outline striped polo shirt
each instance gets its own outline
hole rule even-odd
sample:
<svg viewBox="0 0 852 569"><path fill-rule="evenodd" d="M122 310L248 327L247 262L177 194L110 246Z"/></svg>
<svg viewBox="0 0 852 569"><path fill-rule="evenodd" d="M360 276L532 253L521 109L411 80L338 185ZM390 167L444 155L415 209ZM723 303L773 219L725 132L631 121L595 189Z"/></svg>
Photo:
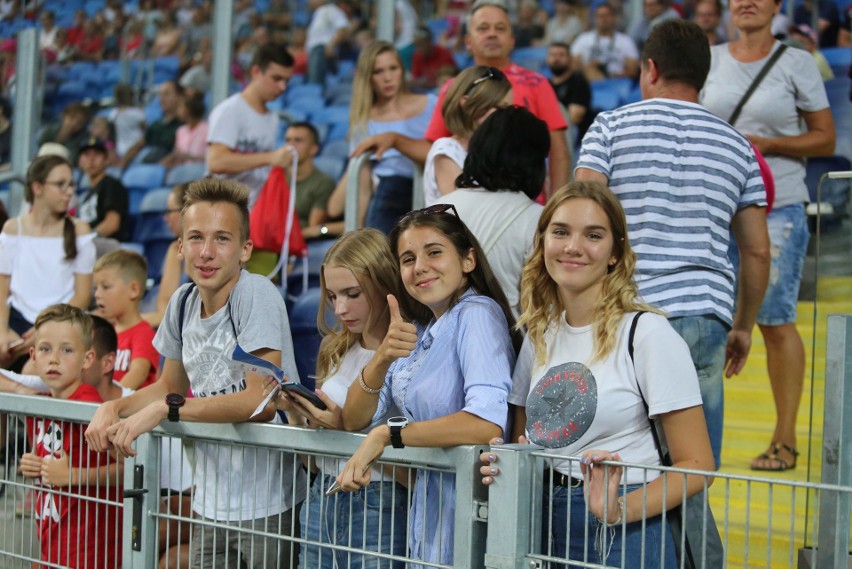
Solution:
<svg viewBox="0 0 852 569"><path fill-rule="evenodd" d="M696 103L667 99L650 99L599 114L583 140L577 168L588 168L608 176L610 188L617 194L626 212L630 241L638 257L635 278L644 300L665 310L670 317L714 315L731 325L734 306L734 270L728 258L731 219L739 209L752 205L766 206L765 190L754 153L748 140L725 122Z"/></svg>

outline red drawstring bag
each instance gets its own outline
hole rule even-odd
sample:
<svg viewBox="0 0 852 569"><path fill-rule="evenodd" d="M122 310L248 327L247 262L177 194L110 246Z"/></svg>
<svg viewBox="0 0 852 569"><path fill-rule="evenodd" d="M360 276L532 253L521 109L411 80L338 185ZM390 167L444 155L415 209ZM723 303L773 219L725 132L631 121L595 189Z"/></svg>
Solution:
<svg viewBox="0 0 852 569"><path fill-rule="evenodd" d="M284 242L287 228L286 218L290 203L290 188L284 170L279 167L271 167L269 176L259 194L250 214L250 235L254 248L275 253L281 253ZM292 225L289 240L289 254L303 257L307 255L307 244L305 240L294 208L292 208Z"/></svg>

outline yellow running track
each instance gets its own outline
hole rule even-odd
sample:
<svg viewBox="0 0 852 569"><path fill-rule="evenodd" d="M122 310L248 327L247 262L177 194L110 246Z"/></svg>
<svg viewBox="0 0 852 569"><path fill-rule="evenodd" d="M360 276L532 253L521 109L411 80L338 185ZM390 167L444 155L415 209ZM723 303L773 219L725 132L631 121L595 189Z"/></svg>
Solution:
<svg viewBox="0 0 852 569"><path fill-rule="evenodd" d="M824 379L827 315L832 314L852 314L852 277L821 277L818 292L816 330L813 324L814 302L799 302L798 327L804 341L807 355L805 387L798 419L798 447L801 454L796 469L781 473L751 471L748 467L751 460L768 447L774 426L775 412L767 373L765 348L759 330L755 330L752 349L747 365L741 374L725 382L725 425L721 473L775 478L781 481L801 481L820 482L821 451L823 428ZM727 486L724 480L719 480L710 490L712 506L724 538L725 494L729 495L727 537L728 567L788 568L797 566L798 549L806 543L814 546L815 532L816 493L810 493L809 505L807 493L800 489L793 493L790 487L773 486L771 501L768 484L732 482ZM811 395L811 355L815 358L813 402ZM813 429L808 426L813 403ZM814 335L816 339L815 352L812 348ZM804 535L806 524L808 537Z"/></svg>

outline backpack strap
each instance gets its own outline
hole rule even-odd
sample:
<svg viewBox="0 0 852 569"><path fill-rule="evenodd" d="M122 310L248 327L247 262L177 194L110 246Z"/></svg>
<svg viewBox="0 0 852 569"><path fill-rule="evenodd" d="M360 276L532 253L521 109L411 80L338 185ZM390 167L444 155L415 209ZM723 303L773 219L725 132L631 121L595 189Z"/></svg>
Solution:
<svg viewBox="0 0 852 569"><path fill-rule="evenodd" d="M662 465L667 466L673 465L667 451L663 449L657 428L657 421L650 418L649 407L643 393L637 376L636 385L642 400L648 419L652 436ZM634 342L635 334L639 319L646 311L639 311L634 316L632 320L628 337L628 352L635 371L634 348Z"/></svg>
<svg viewBox="0 0 852 569"><path fill-rule="evenodd" d="M178 322L179 338L182 345L183 324L184 324L186 308L188 301L190 295L197 285L193 282L191 282L182 295L179 306Z"/></svg>

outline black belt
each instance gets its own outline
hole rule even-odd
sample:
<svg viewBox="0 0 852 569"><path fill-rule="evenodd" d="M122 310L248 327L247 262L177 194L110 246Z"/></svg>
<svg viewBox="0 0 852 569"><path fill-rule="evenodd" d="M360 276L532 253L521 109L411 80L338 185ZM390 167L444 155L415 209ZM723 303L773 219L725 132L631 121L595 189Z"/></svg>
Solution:
<svg viewBox="0 0 852 569"><path fill-rule="evenodd" d="M543 480L545 487L554 486L576 488L582 487L584 484L584 480L579 478L574 478L569 475L563 474L549 468L545 468Z"/></svg>

